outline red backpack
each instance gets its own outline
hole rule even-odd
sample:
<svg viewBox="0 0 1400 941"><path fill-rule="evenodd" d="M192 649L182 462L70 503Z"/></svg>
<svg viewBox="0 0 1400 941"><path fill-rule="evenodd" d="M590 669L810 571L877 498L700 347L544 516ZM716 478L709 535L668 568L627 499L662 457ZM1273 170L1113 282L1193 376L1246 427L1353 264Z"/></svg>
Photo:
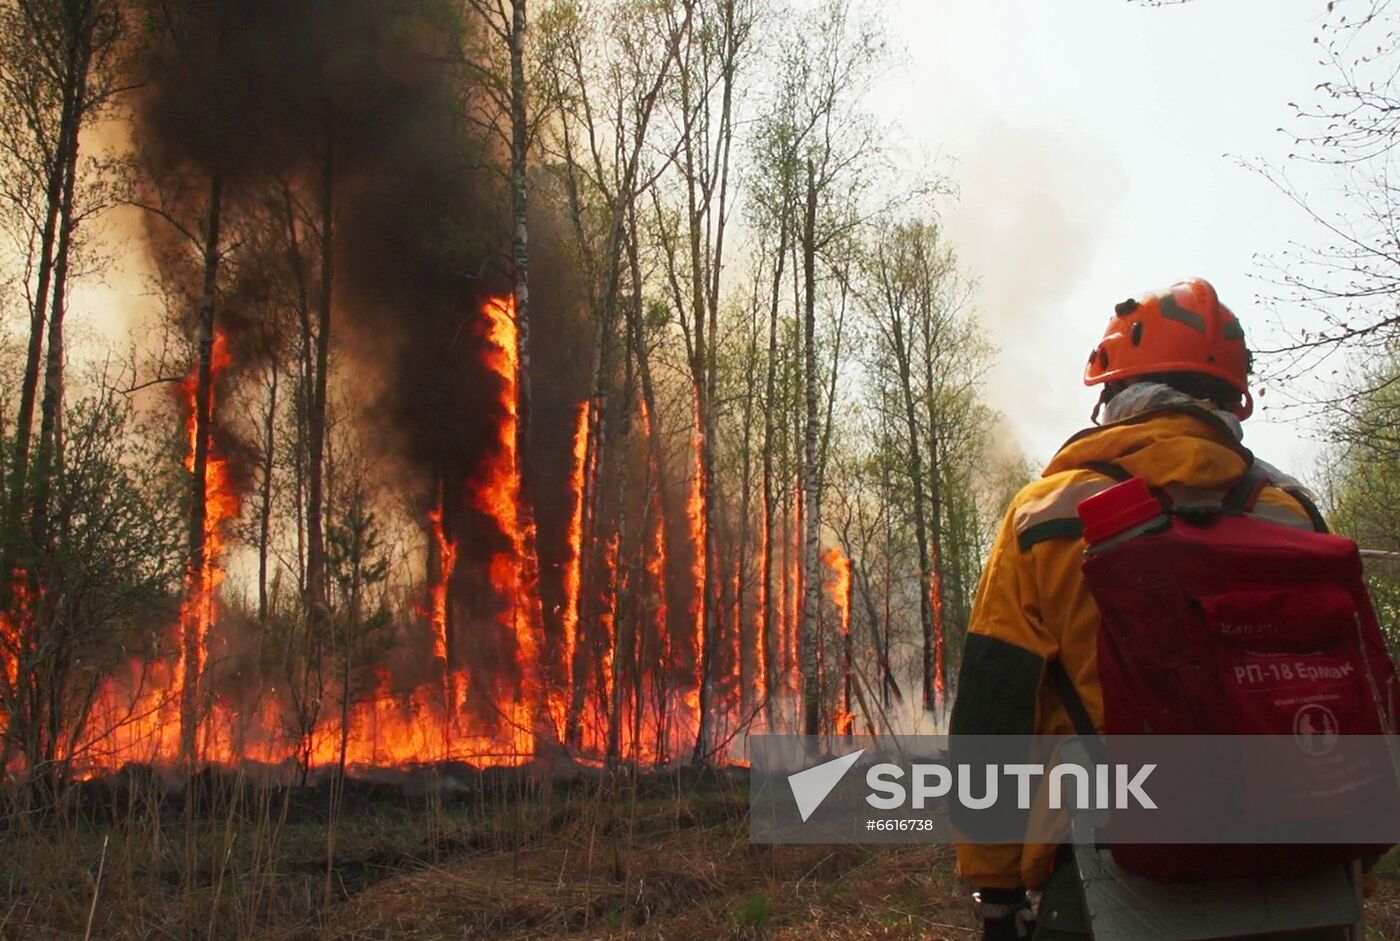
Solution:
<svg viewBox="0 0 1400 941"><path fill-rule="evenodd" d="M1352 540L1287 524L1287 510L1257 503L1267 479L1254 468L1222 497L1198 492L1173 498L1112 466L1101 469L1122 482L1079 504L1087 549L1082 571L1102 617L1097 637L1097 667L1103 695L1104 733L1110 736L1175 735L1275 736L1335 741L1337 736L1379 736L1391 730L1400 690L1364 581L1358 548ZM1283 846L1131 844L1114 842L1112 817L1107 832L1118 864L1139 874L1170 881L1298 872L1382 852L1385 845L1311 845L1306 852L1287 852ZM1056 660L1050 672L1082 737L1095 735L1092 724L1065 670ZM1248 772L1227 778L1235 800L1249 806ZM1344 798L1354 808L1377 796L1363 789ZM1336 798L1315 805L1320 818L1336 811ZM1316 529L1326 529L1310 506Z"/></svg>

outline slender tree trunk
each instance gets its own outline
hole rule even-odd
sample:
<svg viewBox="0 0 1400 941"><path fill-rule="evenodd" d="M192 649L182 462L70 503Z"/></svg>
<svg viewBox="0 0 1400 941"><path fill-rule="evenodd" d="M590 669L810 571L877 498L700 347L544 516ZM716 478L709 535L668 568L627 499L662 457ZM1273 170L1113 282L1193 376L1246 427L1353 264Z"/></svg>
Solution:
<svg viewBox="0 0 1400 941"><path fill-rule="evenodd" d="M924 397L926 413L929 463L928 472L930 501L928 518L931 570L929 587L933 621L934 657L934 686L936 715L942 718L946 687L944 560L943 487L945 467L941 449L942 426L935 373L935 361L938 345L936 337L939 327L934 322L938 315L927 292L921 292L919 311L923 324Z"/></svg>
<svg viewBox="0 0 1400 941"><path fill-rule="evenodd" d="M212 356L215 339L216 294L220 254L223 178L220 169L211 174L203 263L203 290L199 311L198 336L198 368L194 409L194 450L191 472L191 509L189 531L189 556L182 634L184 673L181 708L181 756L187 768L192 769L197 756L198 728L201 720L200 693L204 640L201 629L204 606L205 576L209 563L206 535L207 513L207 475L212 422Z"/></svg>
<svg viewBox="0 0 1400 941"><path fill-rule="evenodd" d="M79 131L81 104L86 98L90 55L87 44L80 41L81 50L75 60L73 96L78 103L79 115L70 123L68 140L64 141L60 149L64 163L64 179L59 208L58 229L50 294L51 298L43 400L41 406L40 434L33 506L33 533L36 550L42 551L49 538L49 505L53 476L62 466L62 418L65 356L64 331L71 246L76 222L75 192L79 155Z"/></svg>
<svg viewBox="0 0 1400 941"><path fill-rule="evenodd" d="M924 472L910 371L909 352L903 338L903 329L896 313L891 313L892 324L908 440L909 473L913 492L913 510L919 567L920 618L923 644L922 679L922 701L924 709L931 711L936 707L935 632L932 599L932 570L923 476Z"/></svg>
<svg viewBox="0 0 1400 941"><path fill-rule="evenodd" d="M585 469L582 508L582 546L586 548L580 561L579 580L580 615L578 623L580 632L595 624L598 608L594 587L599 565L599 544L605 541L599 538L601 486L602 471L608 451L609 410L608 379L611 371L614 322L611 312L615 305L605 306L596 323L592 386L584 462ZM567 742L576 745L581 743L580 715L584 704L585 685L576 683L566 719L565 737Z"/></svg>
<svg viewBox="0 0 1400 941"><path fill-rule="evenodd" d="M358 629L360 612L361 573L360 564L363 548L363 534L356 528L352 537L355 541L352 557L353 565L341 654L340 697L340 733L336 774L332 782L327 833L327 864L323 895L324 904L332 903L338 827L344 793L348 750L353 638Z"/></svg>
<svg viewBox="0 0 1400 941"><path fill-rule="evenodd" d="M615 439L618 443L617 523L614 535L616 550L610 553L612 557L609 575L611 629L608 633L606 655L609 662L607 759L612 764L618 763L621 756L621 739L622 717L620 638L624 595L631 581L626 576L624 559L629 526L628 497L630 486L630 463L628 456L632 428L630 412L635 393L632 356L623 356L626 364L623 393L616 415L618 429Z"/></svg>
<svg viewBox="0 0 1400 941"><path fill-rule="evenodd" d="M527 25L526 0L512 0L512 18L510 31L511 168L513 230L512 249L519 372L517 387L517 421L524 480L530 480L528 457L531 453L531 377L530 338L531 332L528 275L529 260L527 215L528 205L527 170L528 135L524 65L525 41Z"/></svg>
<svg viewBox="0 0 1400 941"><path fill-rule="evenodd" d="M939 430L934 424L935 416L931 407L929 418L928 438L929 464L929 536L931 563L930 591L934 634L934 668L935 708L941 718L945 699L946 681L945 593L944 588L945 569L944 556L943 499L943 470L939 444Z"/></svg>
<svg viewBox="0 0 1400 941"><path fill-rule="evenodd" d="M276 440L275 435L280 369L280 365L275 359L272 364L268 403L264 423L264 449L261 476L258 541L258 584L259 598L258 619L260 630L266 631L269 613L269 564L273 485Z"/></svg>
<svg viewBox="0 0 1400 941"><path fill-rule="evenodd" d="M320 242L321 268L318 325L315 338L314 376L308 421L307 566L307 611L310 625L314 633L323 634L329 617L325 568L324 495L325 451L327 424L327 390L332 313L334 242L334 183L335 175L334 133L329 118L330 108L328 103L325 108L327 125L325 133L320 202Z"/></svg>
<svg viewBox="0 0 1400 941"><path fill-rule="evenodd" d="M805 414L803 471L804 545L803 562L804 598L800 639L802 670L803 735L814 736L819 734L821 688L818 667L817 637L821 582L820 563L820 535L821 517L819 496L818 439L819 424L815 313L816 291L815 273L817 193L814 168L809 161L807 168L807 186L804 226L802 242L804 269L804 388Z"/></svg>
<svg viewBox="0 0 1400 941"><path fill-rule="evenodd" d="M744 715L750 715L754 704L752 695L755 685L749 677L762 671L761 642L756 642L760 649L759 656L754 659L752 670L747 669L743 631L745 621L752 519L752 448L758 341L757 303L750 312L750 333L745 366L745 392L742 419L743 428L741 450L739 531L738 558L736 564L734 618L733 632L735 638L736 676L742 692L740 699Z"/></svg>
<svg viewBox="0 0 1400 941"><path fill-rule="evenodd" d="M847 552L845 595L843 600L844 612L842 627L842 728L838 729L849 741L854 727L852 704L853 666L854 653L852 632L854 581L855 562ZM867 722L874 718L867 714Z"/></svg>
<svg viewBox="0 0 1400 941"><path fill-rule="evenodd" d="M307 592L306 480L308 443L307 420L311 410L314 338L311 321L310 288L297 225L296 203L290 187L284 179L281 186L288 261L296 290L296 309L300 331L299 368L294 399L294 498L296 533L297 581L298 595L305 599Z"/></svg>
<svg viewBox="0 0 1400 941"><path fill-rule="evenodd" d="M777 407L775 390L778 353L778 328L781 287L788 248L788 215L785 208L780 218L778 250L776 256L769 311L768 350L765 374L764 443L762 459L763 520L761 572L760 579L762 622L759 639L763 676L764 704L766 727L770 733L774 731L774 696L776 677L774 665L777 649L775 626L777 616L773 592L773 571L775 530L774 521L776 497L774 485L774 436Z"/></svg>
<svg viewBox="0 0 1400 941"><path fill-rule="evenodd" d="M11 484L7 509L7 523L4 544L3 576L0 580L0 599L8 603L12 589L11 572L21 561L21 532L28 493L30 454L34 412L38 395L39 375L52 279L55 273L55 248L69 161L62 152L70 141L76 141L75 127L78 123L79 102L71 89L65 91L58 134L59 148L49 169L45 197L45 220L41 231L28 345L16 420L14 448L9 476ZM71 71L78 54L76 43L69 43L66 61Z"/></svg>

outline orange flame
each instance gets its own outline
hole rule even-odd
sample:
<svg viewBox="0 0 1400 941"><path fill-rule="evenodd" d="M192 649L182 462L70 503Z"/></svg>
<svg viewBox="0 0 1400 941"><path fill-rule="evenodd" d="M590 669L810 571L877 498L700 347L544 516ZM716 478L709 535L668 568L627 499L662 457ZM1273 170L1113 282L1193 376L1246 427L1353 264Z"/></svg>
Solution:
<svg viewBox="0 0 1400 941"><path fill-rule="evenodd" d="M698 723L701 691L705 680L704 652L706 648L707 588L705 576L707 547L705 473L704 460L705 432L701 407L701 393L698 384L693 389L694 426L693 439L693 475L687 506L687 515L693 552L692 573L694 588L693 600L695 668L694 687L687 693L686 701Z"/></svg>
<svg viewBox="0 0 1400 941"><path fill-rule="evenodd" d="M791 531L791 542L789 555L790 579L788 600L789 608L786 626L787 640L787 675L791 692L800 696L803 682L802 674L800 632L805 595L802 543L804 528L803 490L799 481L795 486L795 517Z"/></svg>
<svg viewBox="0 0 1400 941"><path fill-rule="evenodd" d="M584 522L591 402L586 400L579 405L572 452L574 461L571 479L573 506L568 535L569 554L564 572L565 604L563 616L566 687L562 694L565 698L561 704L555 697L554 712L559 716L566 716L574 701L576 685L575 664L580 607L581 573L583 556Z"/></svg>
<svg viewBox="0 0 1400 941"><path fill-rule="evenodd" d="M448 633L450 584L457 563L458 546L456 540L449 540L445 533L444 520L445 505L440 504L428 514L433 537L437 550L438 566L436 576L430 585L432 606L430 616L433 631L434 655L441 663L445 672L448 668Z"/></svg>
<svg viewBox="0 0 1400 941"><path fill-rule="evenodd" d="M850 700L851 666L849 659L851 646L852 561L840 548L832 547L825 552L823 558L829 573L825 587L839 614L844 652L843 675L843 702L838 712L836 726L839 733L843 735L851 734L853 722Z"/></svg>
<svg viewBox="0 0 1400 941"><path fill-rule="evenodd" d="M187 589L180 616L182 655L177 683L182 699L191 685L198 689L208 658L208 636L217 615L217 590L226 575L220 563L225 549L227 524L239 515L240 501L228 460L217 453L212 434L208 443L203 487L205 496L204 559L191 561L186 575ZM188 404L187 431L189 449L185 461L186 470L195 471L195 454L198 443L197 400L199 373L197 365L181 384L181 390ZM232 362L226 335L218 331L213 340L210 363L209 415L216 414L215 392L220 376ZM184 652L189 649L195 652L194 663L185 662ZM195 644L188 649L184 643L192 630L195 635Z"/></svg>
<svg viewBox="0 0 1400 941"><path fill-rule="evenodd" d="M640 414L648 446L648 458L651 463L652 493L651 542L645 565L656 597L654 620L657 636L658 661L652 681L659 688L668 681L672 662L673 650L669 632L666 572L668 552L665 519L661 489L663 485L662 469L656 462L653 438L658 432L653 423L649 408L644 397L640 402ZM652 757L659 757L667 748L667 743L661 742L658 731L658 741L654 744L655 752ZM665 725L665 715L656 715L658 729ZM665 710L665 704L658 704L657 710Z"/></svg>
<svg viewBox="0 0 1400 941"><path fill-rule="evenodd" d="M942 579L935 564L930 587L934 624L935 669L934 677L936 709L942 710L945 700L945 640L944 605Z"/></svg>
<svg viewBox="0 0 1400 941"><path fill-rule="evenodd" d="M510 296L489 299L482 309L487 321L486 339L492 345L485 356L487 368L501 380L497 404L506 417L500 424L497 451L489 458L473 495L477 507L492 516L510 543L509 549L495 554L489 566L492 585L505 606L499 621L515 638L519 690L497 689L503 703L511 702L510 709L501 706L507 722L516 728L518 745L527 753L535 751L534 727L539 703L539 662L542 621L538 589L538 565L534 521L522 491L518 403L520 363L514 301Z"/></svg>

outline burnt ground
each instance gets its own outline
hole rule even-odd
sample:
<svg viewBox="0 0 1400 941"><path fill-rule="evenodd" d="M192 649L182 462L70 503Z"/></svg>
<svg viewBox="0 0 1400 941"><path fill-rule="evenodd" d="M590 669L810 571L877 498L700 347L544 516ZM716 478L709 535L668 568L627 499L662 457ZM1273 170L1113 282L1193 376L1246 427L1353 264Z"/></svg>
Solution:
<svg viewBox="0 0 1400 941"><path fill-rule="evenodd" d="M335 834L335 870L327 876L326 786L281 790L225 780L188 805L180 795L89 784L74 815L60 819L11 818L0 844L0 938L83 938L92 916L91 938L351 939L651 939L673 941L728 939L964 939L978 937L970 904L953 873L953 850L939 846L756 846L749 844L742 777L697 781L662 775L625 789L598 778L540 786L504 774L478 783L448 775L447 786L421 787L413 780L360 782L350 788ZM1389 858L1380 867L1379 889L1368 906L1374 939L1400 939L1400 864Z"/></svg>

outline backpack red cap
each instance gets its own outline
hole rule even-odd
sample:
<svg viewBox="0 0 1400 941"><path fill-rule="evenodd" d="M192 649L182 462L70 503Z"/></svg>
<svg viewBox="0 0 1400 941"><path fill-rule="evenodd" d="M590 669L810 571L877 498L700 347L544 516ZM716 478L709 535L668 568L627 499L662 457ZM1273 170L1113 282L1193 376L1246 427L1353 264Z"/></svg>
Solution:
<svg viewBox="0 0 1400 941"><path fill-rule="evenodd" d="M1162 507L1145 482L1135 477L1086 499L1078 504L1077 511L1082 522L1085 541L1090 547L1163 514Z"/></svg>

